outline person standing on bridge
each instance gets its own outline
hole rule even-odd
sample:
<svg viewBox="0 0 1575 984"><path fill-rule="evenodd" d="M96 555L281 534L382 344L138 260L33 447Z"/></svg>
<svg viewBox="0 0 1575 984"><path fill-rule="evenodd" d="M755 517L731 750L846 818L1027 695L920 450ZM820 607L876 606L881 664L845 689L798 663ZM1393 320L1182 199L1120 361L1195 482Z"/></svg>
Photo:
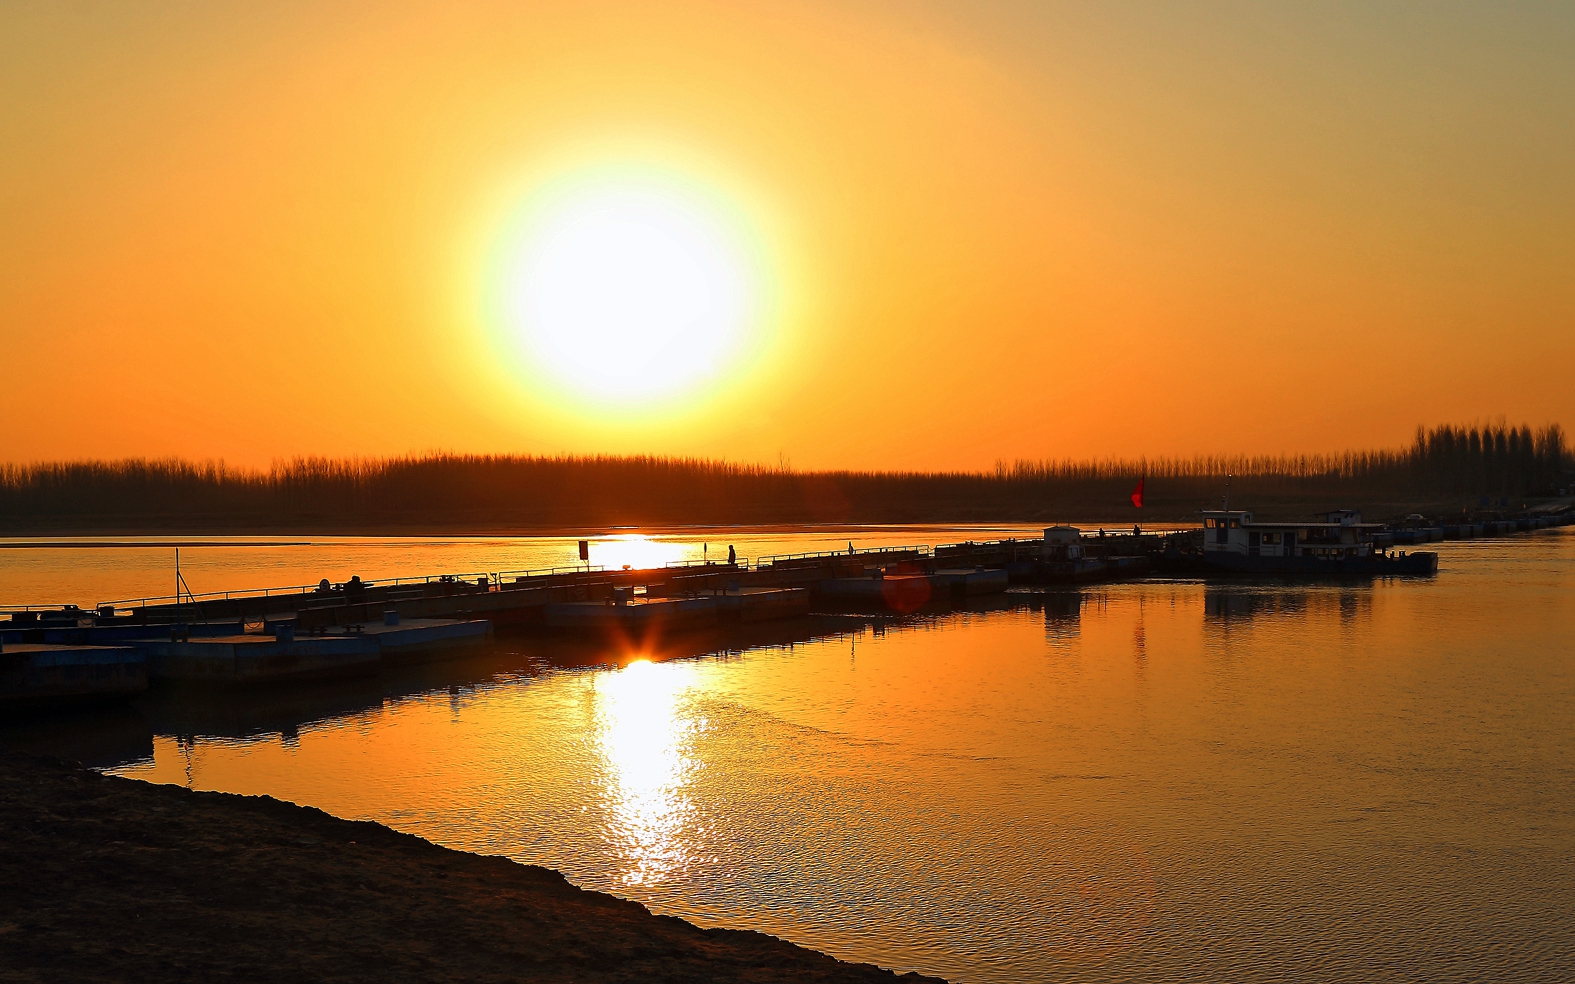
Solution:
<svg viewBox="0 0 1575 984"><path fill-rule="evenodd" d="M728 548L728 558L727 563L730 565L736 565L737 561L736 552L734 546L730 544Z"/></svg>

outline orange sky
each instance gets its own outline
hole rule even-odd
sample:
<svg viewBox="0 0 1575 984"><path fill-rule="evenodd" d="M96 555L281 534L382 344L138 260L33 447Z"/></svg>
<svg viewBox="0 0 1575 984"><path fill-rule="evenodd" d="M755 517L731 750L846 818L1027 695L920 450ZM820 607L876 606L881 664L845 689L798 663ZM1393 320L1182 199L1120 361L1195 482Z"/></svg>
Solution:
<svg viewBox="0 0 1575 984"><path fill-rule="evenodd" d="M999 458L1326 450L1404 442L1416 424L1494 417L1575 425L1575 57L1575 7L1552 5L712 3L380 3L9 5L0 10L0 334L4 355L2 459L175 454L263 465L276 456L456 451L681 453L817 467L988 467ZM679 176L750 232L770 295L752 352L717 378L660 405L607 407L545 386L500 349L489 270L520 206L551 182L606 167Z"/></svg>

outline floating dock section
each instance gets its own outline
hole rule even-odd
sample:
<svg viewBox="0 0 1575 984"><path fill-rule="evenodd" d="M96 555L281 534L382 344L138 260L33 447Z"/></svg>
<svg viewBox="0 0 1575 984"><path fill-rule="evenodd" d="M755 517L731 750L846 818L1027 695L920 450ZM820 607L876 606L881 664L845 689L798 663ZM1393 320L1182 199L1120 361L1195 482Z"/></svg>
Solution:
<svg viewBox="0 0 1575 984"><path fill-rule="evenodd" d="M1148 573L1151 558L1164 550L1167 537L1160 533L1085 531L1069 526L1045 527L1042 537L978 542L971 541L936 547L934 564L946 567L1001 568L1012 583L1027 584L1082 583L1139 576Z"/></svg>
<svg viewBox="0 0 1575 984"><path fill-rule="evenodd" d="M587 630L615 635L641 637L657 631L673 633L711 629L732 622L753 622L807 615L810 610L810 592L804 588L765 587L736 589L677 597L634 595L630 589L620 589L607 600L554 603L546 606L542 621L545 627L557 630Z"/></svg>
<svg viewBox="0 0 1575 984"><path fill-rule="evenodd" d="M414 620L406 623L390 618L386 623L332 628L316 634L300 635L289 622L275 624L274 634L247 634L139 643L147 655L149 676L152 680L234 684L323 679L376 673L383 662L406 662L484 642L492 637L492 625L484 620Z"/></svg>
<svg viewBox="0 0 1575 984"><path fill-rule="evenodd" d="M765 587L736 589L712 596L721 622L750 623L805 616L811 611L811 596L807 588L777 588Z"/></svg>
<svg viewBox="0 0 1575 984"><path fill-rule="evenodd" d="M356 630L359 634L374 640L383 659L390 662L411 662L447 655L485 643L493 638L493 624L486 620L413 619L408 621L392 618L381 624L363 625Z"/></svg>
<svg viewBox="0 0 1575 984"><path fill-rule="evenodd" d="M381 658L376 640L369 636L310 637L298 640L257 635L234 635L174 642L153 642L144 644L150 677L155 680L228 685L332 678L377 672Z"/></svg>
<svg viewBox="0 0 1575 984"><path fill-rule="evenodd" d="M492 637L492 624L484 620L413 620L406 623L392 617L382 624L341 626L311 634L297 635L293 621L274 622L264 633L244 633L241 626L219 626L217 632L163 630L164 637L129 637L131 626L84 627L70 631L123 637L113 644L0 642L0 708L41 707L128 699L146 691L150 683L165 682L240 685L313 680L375 674L384 663L405 663L452 654L459 649L484 643Z"/></svg>
<svg viewBox="0 0 1575 984"><path fill-rule="evenodd" d="M868 576L830 578L817 582L817 598L839 607L903 613L915 611L933 603L948 602L1004 592L1009 585L1009 575L1005 569L962 569L950 568L927 573L898 570L893 572L877 571Z"/></svg>
<svg viewBox="0 0 1575 984"><path fill-rule="evenodd" d="M6 644L0 652L0 709L10 710L40 707L58 707L126 699L146 691L148 684L145 657L133 647L25 644Z"/></svg>

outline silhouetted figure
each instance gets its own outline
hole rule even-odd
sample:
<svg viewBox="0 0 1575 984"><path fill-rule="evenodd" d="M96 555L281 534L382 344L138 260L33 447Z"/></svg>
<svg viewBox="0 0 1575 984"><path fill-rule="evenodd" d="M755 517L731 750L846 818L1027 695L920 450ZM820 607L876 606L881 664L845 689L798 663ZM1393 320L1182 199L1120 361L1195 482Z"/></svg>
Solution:
<svg viewBox="0 0 1575 984"><path fill-rule="evenodd" d="M345 585L346 600L353 604L358 604L364 602L365 592L365 584L361 580L357 574L351 578Z"/></svg>
<svg viewBox="0 0 1575 984"><path fill-rule="evenodd" d="M736 552L734 546L730 544L728 548L728 565L734 565L737 561Z"/></svg>

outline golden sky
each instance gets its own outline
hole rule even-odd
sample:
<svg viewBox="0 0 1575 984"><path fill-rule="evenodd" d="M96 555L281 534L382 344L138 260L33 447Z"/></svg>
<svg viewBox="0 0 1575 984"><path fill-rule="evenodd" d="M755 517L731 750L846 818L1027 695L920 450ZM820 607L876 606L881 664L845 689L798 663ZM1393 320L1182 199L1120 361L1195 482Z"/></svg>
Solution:
<svg viewBox="0 0 1575 984"><path fill-rule="evenodd" d="M989 467L999 458L1326 450L1404 442L1416 424L1491 418L1575 424L1575 6L1555 4L702 3L16 3L0 7L0 409L0 460L174 454L261 465L278 456L454 451L679 453L815 467ZM538 235L564 200L654 187L715 238L749 303L727 358L658 398L622 399L537 363L508 312L529 250L568 250Z"/></svg>

